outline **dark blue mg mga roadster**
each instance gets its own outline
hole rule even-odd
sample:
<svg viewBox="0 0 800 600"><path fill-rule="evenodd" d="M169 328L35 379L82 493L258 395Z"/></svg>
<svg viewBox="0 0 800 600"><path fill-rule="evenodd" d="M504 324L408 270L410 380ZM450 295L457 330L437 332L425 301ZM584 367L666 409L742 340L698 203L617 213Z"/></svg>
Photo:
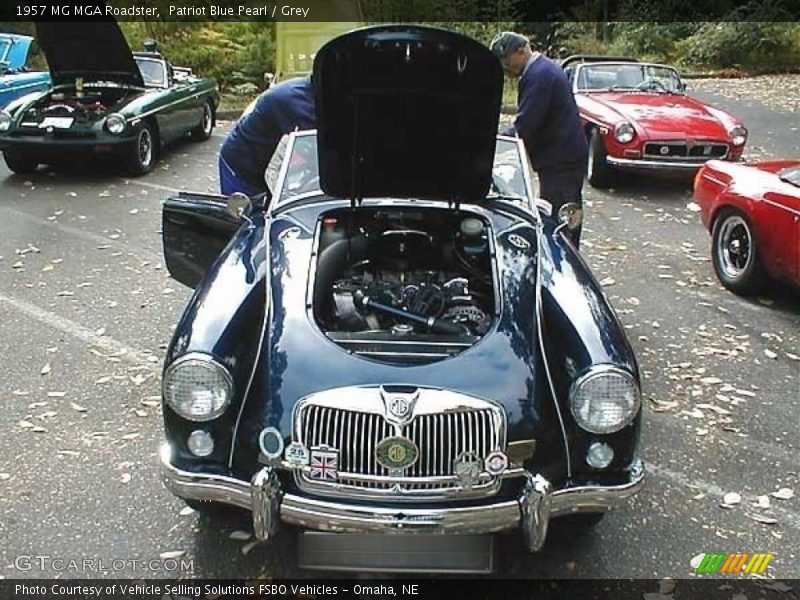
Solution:
<svg viewBox="0 0 800 600"><path fill-rule="evenodd" d="M163 215L164 254L172 277L195 289L167 352L162 384L166 440L160 456L166 487L198 510L211 512L224 505L249 509L257 538L270 541L281 526L300 530L299 565L311 568L392 571L488 572L492 567L492 542L496 533L517 529L530 552L542 548L551 518L591 526L608 510L625 504L643 485L643 467L636 450L642 410L637 362L611 306L569 238L582 219L578 206L565 206L554 215L549 204L536 198L522 141L497 135L503 78L499 61L477 41L443 30L405 26L382 26L350 32L329 42L316 56L313 74L319 130L293 133L282 140L266 173L270 199L183 194L166 200Z"/></svg>

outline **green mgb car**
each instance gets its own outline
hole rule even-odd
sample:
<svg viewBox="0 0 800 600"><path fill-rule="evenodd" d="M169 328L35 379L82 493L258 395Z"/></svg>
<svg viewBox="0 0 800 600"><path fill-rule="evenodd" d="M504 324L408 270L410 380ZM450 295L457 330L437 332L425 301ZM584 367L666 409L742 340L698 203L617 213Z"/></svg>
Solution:
<svg viewBox="0 0 800 600"><path fill-rule="evenodd" d="M189 69L174 67L152 46L145 52L132 53L116 21L85 23L36 23L37 37L48 63L53 85L51 89L19 98L0 111L0 146L7 166L16 173L31 173L41 164L73 163L82 159L108 155L117 157L127 172L140 176L152 170L159 152L165 145L189 134L199 140L207 140L212 134L219 97L215 81L197 77Z"/></svg>

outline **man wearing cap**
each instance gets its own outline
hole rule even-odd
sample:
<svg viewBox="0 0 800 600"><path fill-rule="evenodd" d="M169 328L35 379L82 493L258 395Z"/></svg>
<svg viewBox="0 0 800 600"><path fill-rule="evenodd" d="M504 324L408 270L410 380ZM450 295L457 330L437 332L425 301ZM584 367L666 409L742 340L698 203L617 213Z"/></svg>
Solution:
<svg viewBox="0 0 800 600"><path fill-rule="evenodd" d="M513 125L503 133L518 136L524 141L531 163L539 178L539 195L553 205L554 215L563 204L573 202L582 207L582 189L588 155L587 139L581 127L577 106L569 83L561 67L538 52L533 52L526 36L512 32L501 32L491 41L490 48L500 61L507 74L518 79L518 113ZM579 243L580 227L572 235L576 247Z"/></svg>
<svg viewBox="0 0 800 600"><path fill-rule="evenodd" d="M287 80L271 87L260 95L245 111L224 141L219 154L219 170L221 194L228 195L238 191L250 196L268 191L265 181L266 168L283 135L299 129L313 129L315 125L315 107L310 77Z"/></svg>

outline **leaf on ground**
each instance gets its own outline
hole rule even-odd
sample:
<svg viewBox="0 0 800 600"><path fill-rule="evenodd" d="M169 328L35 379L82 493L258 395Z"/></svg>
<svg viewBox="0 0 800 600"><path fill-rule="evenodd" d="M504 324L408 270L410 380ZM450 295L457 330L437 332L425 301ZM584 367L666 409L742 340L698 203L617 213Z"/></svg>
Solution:
<svg viewBox="0 0 800 600"><path fill-rule="evenodd" d="M51 366L49 362L48 362L41 368L40 373L43 376L49 374L51 371Z"/></svg>
<svg viewBox="0 0 800 600"><path fill-rule="evenodd" d="M773 525L778 523L778 520L776 518L758 514L753 513L746 515L751 519L762 524Z"/></svg>
<svg viewBox="0 0 800 600"><path fill-rule="evenodd" d="M47 396L53 398L62 398L66 396L66 392L60 391L49 391L51 392L47 392Z"/></svg>
<svg viewBox="0 0 800 600"><path fill-rule="evenodd" d="M775 352L769 349L764 349L764 353L766 357L771 359L775 359L779 356Z"/></svg>
<svg viewBox="0 0 800 600"><path fill-rule="evenodd" d="M192 514L196 512L194 509L188 506L184 506L179 512L179 516L187 516Z"/></svg>
<svg viewBox="0 0 800 600"><path fill-rule="evenodd" d="M788 500L794 497L794 492L792 489L783 487L776 491L771 493L772 497L782 500Z"/></svg>
<svg viewBox="0 0 800 600"><path fill-rule="evenodd" d="M723 502L725 505L732 506L736 505L740 503L742 498L740 494L736 492L727 492L723 497Z"/></svg>
<svg viewBox="0 0 800 600"><path fill-rule="evenodd" d="M230 539L238 541L246 541L251 538L251 534L245 531L237 530L232 532L229 536Z"/></svg>
<svg viewBox="0 0 800 600"><path fill-rule="evenodd" d="M70 402L70 407L75 411L83 413L83 412L87 412L87 408L84 407L73 402Z"/></svg>
<svg viewBox="0 0 800 600"><path fill-rule="evenodd" d="M186 550L177 550L175 551L167 551L160 553L159 557L161 560L176 559L181 557L186 554Z"/></svg>

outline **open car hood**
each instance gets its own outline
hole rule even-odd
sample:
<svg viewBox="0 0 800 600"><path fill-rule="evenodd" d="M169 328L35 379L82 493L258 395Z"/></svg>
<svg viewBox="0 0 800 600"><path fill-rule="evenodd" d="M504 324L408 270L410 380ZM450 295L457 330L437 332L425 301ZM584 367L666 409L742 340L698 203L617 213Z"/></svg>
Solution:
<svg viewBox="0 0 800 600"><path fill-rule="evenodd" d="M501 64L488 49L473 39L448 31L427 27L394 25L360 29L335 38L320 49L315 58L312 78L316 104L320 181L321 189L328 195L355 200L370 197L418 198L475 203L483 202L490 187L501 101L503 78Z"/></svg>
<svg viewBox="0 0 800 600"><path fill-rule="evenodd" d="M75 78L80 77L92 81L108 81L144 87L144 82L126 40L115 21L96 21L92 22L66 22L54 23L36 22L38 42L46 57L54 84L74 83Z"/></svg>

